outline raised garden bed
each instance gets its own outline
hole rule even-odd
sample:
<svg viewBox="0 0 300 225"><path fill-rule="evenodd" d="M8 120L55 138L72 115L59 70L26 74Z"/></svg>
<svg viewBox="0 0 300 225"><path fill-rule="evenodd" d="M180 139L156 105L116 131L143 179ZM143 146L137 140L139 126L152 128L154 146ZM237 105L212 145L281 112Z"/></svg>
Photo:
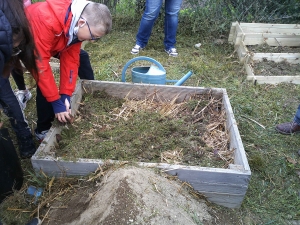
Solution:
<svg viewBox="0 0 300 225"><path fill-rule="evenodd" d="M247 75L247 80L251 80L255 83L266 83L275 84L285 82L300 84L300 76L296 73L291 73L288 71L280 73L268 71L264 74L258 73L252 68L257 64L266 64L262 67L268 67L268 64L272 64L272 62L284 64L292 64L290 70L294 68L296 64L300 64L300 26L297 24L272 24L250 23L242 23L234 22L232 25L228 41L233 44L241 63L244 64Z"/></svg>
<svg viewBox="0 0 300 225"><path fill-rule="evenodd" d="M217 204L232 208L235 208L240 206L247 190L251 174L247 159L227 94L225 89L189 87L166 85L154 85L136 84L113 82L87 81L80 81L72 98L72 108L74 113L80 111L79 106L82 101L83 94L90 93L104 92L112 97L140 100L149 99L150 97L154 100L163 99L170 102L175 99L176 103L180 103L195 96L210 96L214 99L220 99L219 109L225 113L225 129L229 135L228 142L228 149L233 151L232 162L224 166L214 168L201 166L195 161L195 165L190 165L179 160L166 160L162 162L153 162L150 160L146 162L148 158L138 161L133 160L137 165L142 166L158 168L171 175L176 175L181 180L190 184L197 191L206 196L208 200ZM108 162L113 163L125 163L119 157L114 160L108 158L104 159L73 158L72 160L66 160L65 156L59 157L56 156L57 146L57 136L60 135L64 138L64 134L60 134L63 128L59 126L55 127L53 126L48 133L45 139L41 144L36 153L31 159L33 167L37 172L41 170L46 174L58 176L73 175L86 175L96 170L101 165ZM125 114L121 115L122 109L120 108L116 115L124 116ZM191 149L191 146L186 146L187 149ZM153 146L158 148L153 142ZM82 138L78 135L78 139ZM101 143L98 147L101 148ZM82 116L85 114L81 112ZM175 149L169 149L174 151Z"/></svg>

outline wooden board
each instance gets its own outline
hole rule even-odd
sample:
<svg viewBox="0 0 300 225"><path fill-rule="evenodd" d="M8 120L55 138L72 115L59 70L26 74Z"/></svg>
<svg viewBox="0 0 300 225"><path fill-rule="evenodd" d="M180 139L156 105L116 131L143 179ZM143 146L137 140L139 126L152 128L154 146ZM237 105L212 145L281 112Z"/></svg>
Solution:
<svg viewBox="0 0 300 225"><path fill-rule="evenodd" d="M158 97L171 100L175 98L181 101L191 95L197 94L201 95L210 93L217 98L222 98L223 104L223 108L226 113L226 123L230 136L230 148L235 149L234 154L234 163L230 164L228 168L214 168L193 166L175 165L163 163L150 163L138 162L138 165L148 167L158 168L171 175L177 175L180 180L190 183L193 188L200 193L206 196L209 201L230 208L237 208L241 205L247 190L251 175L251 172L246 155L229 100L226 90L221 88L205 88L184 86L162 85L140 84L113 82L91 81L80 81L77 86L75 92L72 97L72 110L77 111L83 92L91 92L100 90L104 90L109 94L113 96L123 98L125 97L143 99L148 96L158 96ZM60 133L60 128L52 127L34 155L31 159L33 167L37 172L41 170L50 176L59 176L86 175L96 170L99 166L105 163L102 159L78 159L75 161L67 161L61 158L56 157L52 150L55 145L56 139L56 134ZM125 163L123 162L108 160L111 163Z"/></svg>
<svg viewBox="0 0 300 225"><path fill-rule="evenodd" d="M259 62L265 60L277 62L287 62L291 64L299 64L300 62L300 53L252 53L251 56L251 60L254 62Z"/></svg>
<svg viewBox="0 0 300 225"><path fill-rule="evenodd" d="M271 46L300 46L300 25L296 24L273 24L251 23L243 23L233 22L230 31L228 42L238 46L243 40L245 45L250 45L265 44L265 43Z"/></svg>
<svg viewBox="0 0 300 225"><path fill-rule="evenodd" d="M247 80L249 80L253 81L254 84L274 84L285 83L289 83L300 84L300 76L296 75L294 76L290 75L282 76L271 76L255 75L253 70L251 66L249 64L245 64L244 66L247 74Z"/></svg>
<svg viewBox="0 0 300 225"><path fill-rule="evenodd" d="M248 34L241 36L241 40L243 41L245 45L256 45L267 44L270 46L300 46L300 35L293 35L273 34L260 34L250 33L252 34Z"/></svg>
<svg viewBox="0 0 300 225"><path fill-rule="evenodd" d="M300 29L300 24L279 24L263 23L239 23L241 27L252 27L256 28L255 27L263 29L266 28L270 28L287 29L285 28L292 29Z"/></svg>

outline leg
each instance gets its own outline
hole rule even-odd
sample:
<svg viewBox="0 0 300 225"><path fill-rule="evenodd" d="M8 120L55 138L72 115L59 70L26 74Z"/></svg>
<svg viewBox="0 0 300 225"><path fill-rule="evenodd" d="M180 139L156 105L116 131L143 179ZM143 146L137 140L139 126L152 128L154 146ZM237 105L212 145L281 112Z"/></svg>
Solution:
<svg viewBox="0 0 300 225"><path fill-rule="evenodd" d="M143 48L146 46L150 37L154 23L158 16L162 5L163 0L146 0L146 7L141 20L138 32L136 36L136 44Z"/></svg>
<svg viewBox="0 0 300 225"><path fill-rule="evenodd" d="M94 73L92 68L91 65L88 53L82 49L80 49L80 63L78 73L79 78L82 79L90 80L94 80Z"/></svg>
<svg viewBox="0 0 300 225"><path fill-rule="evenodd" d="M3 108L3 112L8 116L12 126L18 137L19 136L29 136L31 133L30 129L26 120L24 114L21 109L18 101L12 90L8 79L3 78L0 76L1 87L0 88L1 93L0 94L0 102Z"/></svg>
<svg viewBox="0 0 300 225"><path fill-rule="evenodd" d="M11 73L17 86L19 90L15 93L21 105L21 109L24 110L26 107L26 103L31 99L32 95L30 91L26 89L25 80L24 81L23 71L21 65L19 65L12 69Z"/></svg>
<svg viewBox="0 0 300 225"><path fill-rule="evenodd" d="M178 24L178 17L180 9L182 2L182 0L165 0L165 21L164 26L165 36L164 41L165 49L168 50L172 48L175 48L176 41L176 37Z"/></svg>
<svg viewBox="0 0 300 225"><path fill-rule="evenodd" d="M19 90L26 90L25 80L24 79L23 74L23 70L18 68L13 68L11 72L11 73L16 84Z"/></svg>
<svg viewBox="0 0 300 225"><path fill-rule="evenodd" d="M34 154L36 150L32 137L31 131L26 120L23 112L21 109L20 104L17 99L12 90L8 79L6 79L0 76L0 103L3 107L3 111L9 118L11 125L16 133L17 139L18 139L19 149L22 158L27 158Z"/></svg>
<svg viewBox="0 0 300 225"><path fill-rule="evenodd" d="M37 122L37 127L36 131L39 133L42 133L43 131L47 131L51 128L53 120L54 120L55 116L51 103L50 104L42 94L40 89L37 85L36 92L36 101L37 115L38 119Z"/></svg>
<svg viewBox="0 0 300 225"><path fill-rule="evenodd" d="M299 105L295 115L294 117L294 121L300 126L300 105Z"/></svg>
<svg viewBox="0 0 300 225"><path fill-rule="evenodd" d="M289 135L293 134L300 133L300 105L299 105L293 120L292 122L288 122L276 125L275 129L280 133L283 134Z"/></svg>
<svg viewBox="0 0 300 225"><path fill-rule="evenodd" d="M8 131L8 129L4 128L5 129L0 129L0 147L1 145L0 157L0 204L4 199L5 197L12 193L15 189L19 190L22 186L23 182L23 171L21 167L20 161L17 154L14 146Z"/></svg>

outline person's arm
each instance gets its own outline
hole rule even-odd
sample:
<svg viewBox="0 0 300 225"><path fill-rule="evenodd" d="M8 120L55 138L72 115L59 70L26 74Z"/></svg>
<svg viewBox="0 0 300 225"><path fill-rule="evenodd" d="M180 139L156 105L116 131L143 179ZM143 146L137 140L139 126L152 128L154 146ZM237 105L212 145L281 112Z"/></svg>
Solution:
<svg viewBox="0 0 300 225"><path fill-rule="evenodd" d="M2 72L3 74L5 64L10 57L11 57L12 51L12 33L9 21L7 19L1 9L0 11L0 31L5 31L0 33L0 72L2 76Z"/></svg>
<svg viewBox="0 0 300 225"><path fill-rule="evenodd" d="M46 100L51 103L56 118L61 122L66 122L70 119L70 115L69 109L66 108L65 104L61 101L59 93L53 73L51 67L49 63L53 49L54 48L53 44L56 43L55 38L63 38L61 37L56 37L54 30L52 26L55 22L51 21L56 19L51 16L47 17L43 19L39 19L43 13L43 7L39 7L38 3L32 5L27 8L26 12L31 25L34 37L37 50L39 54L39 58L36 60L39 72L33 77L37 77L37 84Z"/></svg>
<svg viewBox="0 0 300 225"><path fill-rule="evenodd" d="M64 94L70 96L72 96L73 92L74 92L77 80L78 75L79 61L79 56L81 44L81 42L80 42L70 46L60 53L60 83L59 92L61 95Z"/></svg>
<svg viewBox="0 0 300 225"><path fill-rule="evenodd" d="M82 43L77 43L67 48L63 51L60 54L60 84L59 93L61 96L61 102L63 102L67 111L67 113L63 112L58 114L55 114L58 119L62 122L68 122L65 120L69 120L71 119L70 115L71 113L70 104L70 99L75 89L75 88L77 81L78 74L79 60L79 55L81 44Z"/></svg>

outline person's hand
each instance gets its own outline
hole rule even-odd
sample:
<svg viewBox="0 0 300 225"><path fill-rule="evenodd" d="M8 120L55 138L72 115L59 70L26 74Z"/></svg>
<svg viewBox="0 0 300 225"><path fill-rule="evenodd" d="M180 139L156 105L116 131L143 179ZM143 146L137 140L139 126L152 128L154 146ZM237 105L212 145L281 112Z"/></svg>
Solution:
<svg viewBox="0 0 300 225"><path fill-rule="evenodd" d="M65 112L56 113L55 116L60 122L65 123L66 123L71 120L71 116L69 112L65 111Z"/></svg>
<svg viewBox="0 0 300 225"><path fill-rule="evenodd" d="M71 115L71 109L70 100L70 96L63 94L61 96L61 101L65 104L66 108L66 111L70 113Z"/></svg>
<svg viewBox="0 0 300 225"><path fill-rule="evenodd" d="M69 102L70 96L64 95L59 99L55 101L51 102L54 112L55 116L58 120L59 122L63 123L67 123L67 122L72 120L70 105L70 100ZM64 99L64 103L63 101Z"/></svg>

